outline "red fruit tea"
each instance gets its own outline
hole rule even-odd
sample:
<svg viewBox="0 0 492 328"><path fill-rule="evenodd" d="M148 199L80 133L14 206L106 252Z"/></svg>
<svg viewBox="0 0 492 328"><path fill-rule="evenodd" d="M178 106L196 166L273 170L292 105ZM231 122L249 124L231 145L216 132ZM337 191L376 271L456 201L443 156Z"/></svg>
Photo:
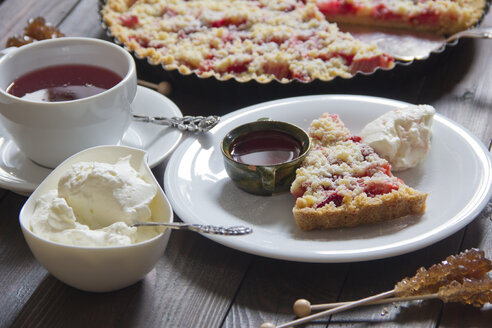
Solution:
<svg viewBox="0 0 492 328"><path fill-rule="evenodd" d="M12 82L7 89L7 92L15 96L26 100L52 102L75 100L92 96L102 92L111 88L117 84L122 80L121 76L108 69L92 65L74 64L69 64L65 65L49 66L29 72L21 76Z"/></svg>

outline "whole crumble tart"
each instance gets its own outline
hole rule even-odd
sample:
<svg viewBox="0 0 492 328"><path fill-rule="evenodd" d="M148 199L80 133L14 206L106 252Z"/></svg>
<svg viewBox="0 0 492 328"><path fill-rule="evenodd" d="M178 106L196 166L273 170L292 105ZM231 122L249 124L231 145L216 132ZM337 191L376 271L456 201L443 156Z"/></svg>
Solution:
<svg viewBox="0 0 492 328"><path fill-rule="evenodd" d="M184 75L194 73L201 77L215 77L220 80L234 78L241 82L253 80L264 83L274 80L285 82L296 80L307 82L317 79L328 81L336 77L351 78L356 72L370 73L378 68L391 69L395 63L393 58L379 50L376 45L364 43L353 38L350 34L341 32L335 22L339 21L430 30L440 32L445 32L464 29L476 23L482 15L485 0L281 0L107 0L101 10L101 15L111 34L129 50L153 64L162 64L166 70L177 70Z"/></svg>
<svg viewBox="0 0 492 328"><path fill-rule="evenodd" d="M303 230L323 229L341 227L350 227L362 224L384 221L408 215L424 213L427 194L416 190L408 186L400 179L392 175L390 165L386 160L379 157L370 146L362 142L360 137L351 135L337 115L324 114L321 118L314 120L309 127L309 133L314 146L296 173L296 178L291 187L291 192L296 198L293 214L298 227Z"/></svg>

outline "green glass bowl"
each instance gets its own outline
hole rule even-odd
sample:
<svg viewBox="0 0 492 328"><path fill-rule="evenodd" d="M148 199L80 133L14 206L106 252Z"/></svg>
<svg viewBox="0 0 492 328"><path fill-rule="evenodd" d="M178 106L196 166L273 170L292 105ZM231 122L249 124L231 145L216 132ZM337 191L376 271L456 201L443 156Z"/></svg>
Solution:
<svg viewBox="0 0 492 328"><path fill-rule="evenodd" d="M238 187L246 192L258 195L271 195L288 191L295 177L296 170L307 155L311 145L309 135L302 129L295 125L285 122L260 119L260 120L242 125L230 131L223 139L221 145L221 149L227 174ZM301 148L299 156L287 162L271 165L257 165L245 164L237 161L232 158L230 152L230 148L235 139L253 131L277 131L285 133L291 136L300 142Z"/></svg>

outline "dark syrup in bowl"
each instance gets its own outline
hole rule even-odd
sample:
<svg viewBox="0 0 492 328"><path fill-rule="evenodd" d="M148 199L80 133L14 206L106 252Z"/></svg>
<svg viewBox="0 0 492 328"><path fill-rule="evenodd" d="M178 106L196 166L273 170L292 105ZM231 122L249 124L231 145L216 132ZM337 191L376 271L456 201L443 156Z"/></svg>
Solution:
<svg viewBox="0 0 492 328"><path fill-rule="evenodd" d="M251 131L237 137L231 144L229 148L229 152L232 159L243 164L254 165L274 165L288 162L300 156L302 148L302 144L294 137L286 133L278 131Z"/></svg>

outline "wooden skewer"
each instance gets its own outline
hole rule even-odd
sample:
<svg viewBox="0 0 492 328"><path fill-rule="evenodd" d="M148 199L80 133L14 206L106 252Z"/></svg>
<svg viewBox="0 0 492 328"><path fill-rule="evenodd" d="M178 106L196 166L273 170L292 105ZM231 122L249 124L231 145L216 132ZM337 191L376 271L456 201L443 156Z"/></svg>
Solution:
<svg viewBox="0 0 492 328"><path fill-rule="evenodd" d="M358 306L378 300L386 298L393 296L395 291L391 290L386 292L369 297L357 301L349 302L343 305L333 308L314 314L282 324L277 326L271 323L265 323L260 326L260 328L284 328L296 326L316 319L336 313L350 309Z"/></svg>
<svg viewBox="0 0 492 328"><path fill-rule="evenodd" d="M340 302L312 305L308 300L304 299L300 299L295 302L293 306L293 310L295 315L301 318L310 315L312 311L318 310L322 310L335 308L352 302ZM361 305L367 305L384 304L388 303L409 301L416 300L436 299L440 297L436 292L435 294L431 294L415 296L399 297L386 298L363 304Z"/></svg>
<svg viewBox="0 0 492 328"><path fill-rule="evenodd" d="M138 79L137 82L138 84L146 87L151 88L166 96L170 95L171 91L171 85L169 82L163 81L157 84L143 80Z"/></svg>

